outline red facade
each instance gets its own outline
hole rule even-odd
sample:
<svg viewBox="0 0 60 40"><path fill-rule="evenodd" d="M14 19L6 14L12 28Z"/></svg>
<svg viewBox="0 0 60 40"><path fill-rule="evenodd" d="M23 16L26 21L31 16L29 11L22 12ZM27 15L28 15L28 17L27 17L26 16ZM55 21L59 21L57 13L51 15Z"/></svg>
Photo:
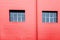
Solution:
<svg viewBox="0 0 60 40"><path fill-rule="evenodd" d="M60 4L59 6L60 0L0 0L0 40L60 40L60 17L59 19L60 15L59 17L60 13ZM42 23L42 11L47 11L45 10L52 11L58 11L58 23ZM25 22L10 22L9 19L9 10L25 10Z"/></svg>

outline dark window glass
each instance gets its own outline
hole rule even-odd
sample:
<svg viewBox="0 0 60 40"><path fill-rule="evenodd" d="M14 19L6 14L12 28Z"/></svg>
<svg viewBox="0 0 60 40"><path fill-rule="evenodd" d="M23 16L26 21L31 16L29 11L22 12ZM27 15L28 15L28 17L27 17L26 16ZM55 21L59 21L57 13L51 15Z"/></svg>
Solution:
<svg viewBox="0 0 60 40"><path fill-rule="evenodd" d="M9 11L10 13L10 21L13 22L21 22L25 21L25 10L11 10Z"/></svg>
<svg viewBox="0 0 60 40"><path fill-rule="evenodd" d="M46 22L49 22L49 18L46 18Z"/></svg>
<svg viewBox="0 0 60 40"><path fill-rule="evenodd" d="M58 15L57 11L42 11L42 22L57 22L58 20Z"/></svg>

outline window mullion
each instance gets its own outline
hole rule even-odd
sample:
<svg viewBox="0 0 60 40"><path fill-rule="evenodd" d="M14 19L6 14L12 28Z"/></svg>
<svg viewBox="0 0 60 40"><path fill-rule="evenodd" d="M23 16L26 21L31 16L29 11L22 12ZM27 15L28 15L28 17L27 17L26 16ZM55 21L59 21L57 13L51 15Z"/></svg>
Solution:
<svg viewBox="0 0 60 40"><path fill-rule="evenodd" d="M14 20L14 12L13 14L13 22Z"/></svg>
<svg viewBox="0 0 60 40"><path fill-rule="evenodd" d="M25 13L25 10L9 10L10 14L9 17L10 15L9 20L9 21L14 22L23 22L24 19L23 18L25 17L23 13Z"/></svg>
<svg viewBox="0 0 60 40"><path fill-rule="evenodd" d="M46 12L45 14L45 23L46 21Z"/></svg>
<svg viewBox="0 0 60 40"><path fill-rule="evenodd" d="M22 21L22 12L21 14L21 23Z"/></svg>
<svg viewBox="0 0 60 40"><path fill-rule="evenodd" d="M52 16L53 19L53 23L54 21L54 14L53 12L53 18Z"/></svg>
<svg viewBox="0 0 60 40"><path fill-rule="evenodd" d="M18 21L18 12L17 14L17 23Z"/></svg>
<svg viewBox="0 0 60 40"><path fill-rule="evenodd" d="M49 14L49 24L50 22L50 12Z"/></svg>

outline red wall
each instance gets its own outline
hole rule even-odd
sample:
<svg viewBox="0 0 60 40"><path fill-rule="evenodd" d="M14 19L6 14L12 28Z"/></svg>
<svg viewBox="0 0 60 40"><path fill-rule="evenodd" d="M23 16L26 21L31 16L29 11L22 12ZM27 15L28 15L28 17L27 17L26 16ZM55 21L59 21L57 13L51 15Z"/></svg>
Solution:
<svg viewBox="0 0 60 40"><path fill-rule="evenodd" d="M60 16L59 12L60 14L60 8L59 10L60 4L59 6L60 0L37 0L37 11L36 8L36 0L6 0L8 1L4 0L0 0L0 32L1 36L0 34L0 40L36 40L36 38L38 38L38 40L60 40L60 27L59 23L60 25L60 21L59 14ZM26 18L25 22L9 22L9 10L11 9L15 10L13 9L18 10L25 10L25 18ZM42 23L42 12L43 10L54 11L58 11L58 23ZM38 33L36 36L36 17L37 19L37 25L38 31L37 29ZM37 12L37 17L36 14L36 10ZM37 35L38 37L36 37Z"/></svg>
<svg viewBox="0 0 60 40"><path fill-rule="evenodd" d="M60 15L59 17L60 13L60 0L38 0L38 8L37 6L38 10L38 14L37 12L38 16L38 39L41 40L60 40ZM58 11L58 23L42 23L42 13L43 9L45 12L45 10L52 11Z"/></svg>
<svg viewBox="0 0 60 40"><path fill-rule="evenodd" d="M6 0L8 1L4 0L0 0L0 33L1 33L0 37L1 39L0 40L35 40L36 38L36 24L35 26L36 22L35 14L36 16L35 12L36 8L35 10L35 0ZM26 18L25 22L9 22L9 10L11 9L15 10L13 9L18 10L25 10L25 18Z"/></svg>

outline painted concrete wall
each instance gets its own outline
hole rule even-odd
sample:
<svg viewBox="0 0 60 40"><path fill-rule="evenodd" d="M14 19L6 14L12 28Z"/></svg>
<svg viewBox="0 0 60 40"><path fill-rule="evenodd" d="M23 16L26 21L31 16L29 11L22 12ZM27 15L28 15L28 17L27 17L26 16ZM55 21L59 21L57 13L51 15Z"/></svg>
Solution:
<svg viewBox="0 0 60 40"><path fill-rule="evenodd" d="M35 40L36 38L36 25L34 24L36 24L35 11L36 10L35 7L35 0L0 0L0 40ZM18 10L25 10L25 18L26 18L25 22L9 22L9 10L15 10L13 9Z"/></svg>
<svg viewBox="0 0 60 40"><path fill-rule="evenodd" d="M38 0L38 39L41 40L60 40L60 6L59 3L60 5L60 0ZM46 11L44 10L53 11L58 11L58 23L42 23L42 11Z"/></svg>
<svg viewBox="0 0 60 40"><path fill-rule="evenodd" d="M36 14L36 0L0 0L0 32L1 36L0 34L0 40L36 40L37 37L36 36L36 17L37 19L37 25L38 31L37 29L38 33L37 35L38 35L38 40L60 40L60 15L59 17L60 13L60 9L59 6L60 8L59 2L60 4L60 0L37 0L37 17ZM52 11L58 11L58 23L42 23L42 13L43 9L45 12L45 10ZM26 18L25 22L9 22L9 10L15 10L13 9L18 10L25 10L25 18Z"/></svg>

